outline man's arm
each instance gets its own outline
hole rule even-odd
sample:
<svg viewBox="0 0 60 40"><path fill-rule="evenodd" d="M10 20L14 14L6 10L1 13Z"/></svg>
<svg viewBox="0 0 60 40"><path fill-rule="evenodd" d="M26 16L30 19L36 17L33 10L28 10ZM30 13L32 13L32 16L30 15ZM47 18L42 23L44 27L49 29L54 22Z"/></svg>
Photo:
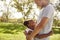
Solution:
<svg viewBox="0 0 60 40"><path fill-rule="evenodd" d="M49 19L48 17L43 17L41 21L34 30L31 34L30 36L34 37L44 28L47 23Z"/></svg>

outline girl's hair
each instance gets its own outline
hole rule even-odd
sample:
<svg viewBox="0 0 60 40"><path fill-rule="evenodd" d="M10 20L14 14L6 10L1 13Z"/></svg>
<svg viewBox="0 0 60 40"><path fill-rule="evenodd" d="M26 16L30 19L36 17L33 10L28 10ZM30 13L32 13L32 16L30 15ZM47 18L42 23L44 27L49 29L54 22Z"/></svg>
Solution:
<svg viewBox="0 0 60 40"><path fill-rule="evenodd" d="M28 26L29 22L30 21L25 21L23 24L26 26Z"/></svg>

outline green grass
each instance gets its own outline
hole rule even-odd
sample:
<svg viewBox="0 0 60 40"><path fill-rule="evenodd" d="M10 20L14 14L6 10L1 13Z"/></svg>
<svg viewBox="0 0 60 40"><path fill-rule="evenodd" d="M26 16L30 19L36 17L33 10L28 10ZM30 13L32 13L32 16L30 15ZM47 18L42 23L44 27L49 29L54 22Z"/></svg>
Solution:
<svg viewBox="0 0 60 40"><path fill-rule="evenodd" d="M21 24L17 24L13 23L15 24L11 23L0 23L0 40L26 40L25 36L23 32L26 28L24 28L26 27ZM50 38L50 40L59 40L60 38L60 30L56 29L54 31L54 36L53 34Z"/></svg>
<svg viewBox="0 0 60 40"><path fill-rule="evenodd" d="M21 32L18 34L8 34L0 33L0 40L26 40L25 35ZM51 40L59 40L60 38L60 34L55 34L51 36L50 39Z"/></svg>
<svg viewBox="0 0 60 40"><path fill-rule="evenodd" d="M60 34L55 34L51 36L50 39L51 40L60 40Z"/></svg>
<svg viewBox="0 0 60 40"><path fill-rule="evenodd" d="M20 24L14 23L0 23L0 32L3 33L8 33L12 34L20 32L26 29L26 28L23 24L19 23Z"/></svg>
<svg viewBox="0 0 60 40"><path fill-rule="evenodd" d="M23 33L17 34L8 34L0 33L0 40L25 40L26 39L24 34Z"/></svg>

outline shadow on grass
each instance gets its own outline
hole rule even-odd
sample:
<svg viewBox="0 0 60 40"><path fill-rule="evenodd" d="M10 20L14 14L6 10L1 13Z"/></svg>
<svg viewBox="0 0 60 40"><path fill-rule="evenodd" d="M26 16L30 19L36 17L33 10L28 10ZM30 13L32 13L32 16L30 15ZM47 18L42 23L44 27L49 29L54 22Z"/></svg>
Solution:
<svg viewBox="0 0 60 40"><path fill-rule="evenodd" d="M60 34L60 30L53 29L54 34Z"/></svg>
<svg viewBox="0 0 60 40"><path fill-rule="evenodd" d="M0 25L0 32L5 33L11 34L15 34L19 32L23 31L27 28L22 24L12 24L14 23L6 25L6 23L4 24Z"/></svg>

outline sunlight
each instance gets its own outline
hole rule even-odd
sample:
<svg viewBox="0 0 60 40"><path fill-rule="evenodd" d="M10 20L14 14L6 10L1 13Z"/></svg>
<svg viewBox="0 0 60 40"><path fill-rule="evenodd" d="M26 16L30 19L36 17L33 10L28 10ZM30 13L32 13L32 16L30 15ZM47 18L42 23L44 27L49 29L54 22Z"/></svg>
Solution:
<svg viewBox="0 0 60 40"><path fill-rule="evenodd" d="M0 12L0 18L2 16L2 12Z"/></svg>
<svg viewBox="0 0 60 40"><path fill-rule="evenodd" d="M17 12L13 14L12 13L10 19L16 18L17 19L22 18L23 17L21 13Z"/></svg>
<svg viewBox="0 0 60 40"><path fill-rule="evenodd" d="M6 2L8 5L11 1L12 0L6 0Z"/></svg>
<svg viewBox="0 0 60 40"><path fill-rule="evenodd" d="M13 15L9 18L19 18L23 17L21 13L17 12L17 10L15 8L11 7L10 6L10 11L12 14ZM0 11L2 10L5 11L6 11L6 7L3 2L0 1L0 7ZM13 0L6 0L6 4L9 5L9 3ZM51 1L54 5L58 0L52 0L54 1L51 0ZM34 9L37 15L38 12L39 13L36 7L34 8L36 9ZM1 12L0 13L0 16L2 16L2 12ZM59 15L60 15L60 13L58 14ZM60 17L60 16L57 16L59 17ZM34 6L33 5L33 7L34 7Z"/></svg>

